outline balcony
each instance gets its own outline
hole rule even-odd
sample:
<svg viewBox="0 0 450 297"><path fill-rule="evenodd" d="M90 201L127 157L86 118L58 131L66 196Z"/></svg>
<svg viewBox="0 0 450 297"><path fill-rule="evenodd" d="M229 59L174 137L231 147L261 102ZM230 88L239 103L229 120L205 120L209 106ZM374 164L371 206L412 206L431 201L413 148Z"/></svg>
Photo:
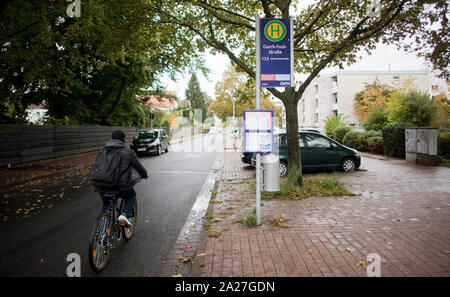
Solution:
<svg viewBox="0 0 450 297"><path fill-rule="evenodd" d="M332 89L332 94L337 94L337 85L333 84Z"/></svg>

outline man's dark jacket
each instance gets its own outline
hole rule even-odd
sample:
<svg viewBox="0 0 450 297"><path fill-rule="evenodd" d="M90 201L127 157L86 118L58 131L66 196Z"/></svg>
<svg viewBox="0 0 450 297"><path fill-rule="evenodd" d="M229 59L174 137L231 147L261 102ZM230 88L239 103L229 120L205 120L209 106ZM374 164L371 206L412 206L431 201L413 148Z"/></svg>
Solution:
<svg viewBox="0 0 450 297"><path fill-rule="evenodd" d="M117 139L113 139L108 141L105 145L105 147L115 147L120 149L121 161L120 169L121 175L119 182L117 186L112 189L120 191L125 191L131 189L142 178L147 178L147 172L138 159L134 151L129 148L125 147L124 142Z"/></svg>

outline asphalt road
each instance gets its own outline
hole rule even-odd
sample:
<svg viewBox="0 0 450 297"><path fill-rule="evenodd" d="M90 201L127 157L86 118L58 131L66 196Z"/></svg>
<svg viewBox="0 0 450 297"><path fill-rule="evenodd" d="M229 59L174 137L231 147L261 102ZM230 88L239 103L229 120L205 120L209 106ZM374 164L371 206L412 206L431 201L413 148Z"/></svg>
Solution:
<svg viewBox="0 0 450 297"><path fill-rule="evenodd" d="M201 145L202 138L171 145L168 152L160 156L139 157L149 174L149 178L140 182L135 188L138 199L138 221L133 238L128 242L122 242L112 253L108 267L99 275L104 276L156 276L167 253L171 250L195 200L215 161L217 152L202 152ZM73 252L79 254L81 259L81 276L93 276L98 275L90 270L87 256L89 236L95 219L99 213L101 202L99 196L89 184L65 193L65 199L58 202L54 206L23 220L12 220L0 223L0 276L66 276L66 270L68 265L67 256Z"/></svg>

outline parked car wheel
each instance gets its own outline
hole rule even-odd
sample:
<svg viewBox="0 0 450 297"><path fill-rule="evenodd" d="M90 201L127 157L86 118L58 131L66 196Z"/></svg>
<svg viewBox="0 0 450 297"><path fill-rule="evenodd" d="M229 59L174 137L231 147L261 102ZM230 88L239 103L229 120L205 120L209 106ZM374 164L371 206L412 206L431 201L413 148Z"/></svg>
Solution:
<svg viewBox="0 0 450 297"><path fill-rule="evenodd" d="M288 168L287 170L287 163L284 161L280 161L280 175L281 177L286 176L287 172Z"/></svg>
<svg viewBox="0 0 450 297"><path fill-rule="evenodd" d="M342 160L341 165L341 170L345 172L350 172L355 170L356 166L355 160L352 158L346 158Z"/></svg>

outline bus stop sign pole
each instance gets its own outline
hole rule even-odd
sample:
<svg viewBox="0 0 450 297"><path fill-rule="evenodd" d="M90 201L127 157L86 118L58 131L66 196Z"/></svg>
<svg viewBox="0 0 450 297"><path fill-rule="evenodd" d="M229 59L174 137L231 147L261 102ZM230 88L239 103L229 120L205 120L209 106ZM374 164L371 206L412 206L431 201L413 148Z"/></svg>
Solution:
<svg viewBox="0 0 450 297"><path fill-rule="evenodd" d="M261 73L260 66L260 18L258 14L256 17L256 109L259 110L260 108L260 71ZM261 223L261 153L256 153L256 212L256 224L259 226Z"/></svg>

